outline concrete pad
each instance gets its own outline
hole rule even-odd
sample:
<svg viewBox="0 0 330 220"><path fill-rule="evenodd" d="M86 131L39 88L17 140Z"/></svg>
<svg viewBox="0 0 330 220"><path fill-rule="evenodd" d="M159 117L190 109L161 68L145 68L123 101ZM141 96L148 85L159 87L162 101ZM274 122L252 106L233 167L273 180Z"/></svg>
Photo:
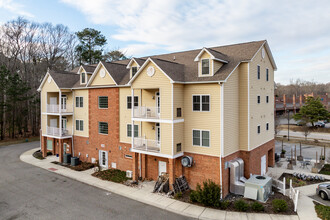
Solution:
<svg viewBox="0 0 330 220"><path fill-rule="evenodd" d="M296 215L280 215L270 214L271 218L274 220L297 220L302 219L304 218L300 218ZM314 219L319 219L317 218L311 218ZM309 220L311 220L310 218Z"/></svg>
<svg viewBox="0 0 330 220"><path fill-rule="evenodd" d="M248 220L272 220L272 219L269 214L253 213L247 213Z"/></svg>
<svg viewBox="0 0 330 220"><path fill-rule="evenodd" d="M174 201L173 203L166 207L166 210L180 214L191 204L179 201Z"/></svg>
<svg viewBox="0 0 330 220"><path fill-rule="evenodd" d="M190 204L182 213L187 216L193 217L195 218L199 218L199 217L205 209L205 207L203 207L195 205Z"/></svg>
<svg viewBox="0 0 330 220"><path fill-rule="evenodd" d="M227 212L226 215L226 220L248 220L247 213L239 212Z"/></svg>
<svg viewBox="0 0 330 220"><path fill-rule="evenodd" d="M210 208L205 208L205 209L201 215L200 215L199 219L212 220L225 220L226 218L226 211L218 210Z"/></svg>

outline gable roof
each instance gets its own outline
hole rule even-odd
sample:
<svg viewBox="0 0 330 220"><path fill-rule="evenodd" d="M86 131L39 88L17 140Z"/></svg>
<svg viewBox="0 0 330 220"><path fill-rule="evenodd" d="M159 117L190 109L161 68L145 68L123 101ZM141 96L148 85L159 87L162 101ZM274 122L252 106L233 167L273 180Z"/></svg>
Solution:
<svg viewBox="0 0 330 220"><path fill-rule="evenodd" d="M143 65L143 64L146 60L147 59L135 58L134 57L128 62L130 63L128 63L126 68L128 68L128 70L131 66L133 62L136 62L138 66L139 67Z"/></svg>
<svg viewBox="0 0 330 220"><path fill-rule="evenodd" d="M195 61L199 61L201 56L204 52L208 53L211 57L211 59L217 60L224 63L228 63L227 59L229 58L224 54L222 54L222 53L209 48L203 48L198 54L194 60Z"/></svg>
<svg viewBox="0 0 330 220"><path fill-rule="evenodd" d="M78 74L70 72L64 71L54 71L50 70L49 73L59 88L72 88L75 84L76 82L80 80L80 76Z"/></svg>
<svg viewBox="0 0 330 220"><path fill-rule="evenodd" d="M82 65L82 68L85 68L83 69L87 72L85 73L92 74L96 68L97 64L92 64L94 65Z"/></svg>

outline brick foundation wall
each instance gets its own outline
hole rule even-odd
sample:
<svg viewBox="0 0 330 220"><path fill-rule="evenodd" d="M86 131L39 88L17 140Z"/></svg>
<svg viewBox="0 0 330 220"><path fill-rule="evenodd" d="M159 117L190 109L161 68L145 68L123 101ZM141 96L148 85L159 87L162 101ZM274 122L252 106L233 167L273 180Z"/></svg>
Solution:
<svg viewBox="0 0 330 220"><path fill-rule="evenodd" d="M222 176L223 182L222 184L223 196L226 196L229 192L229 169L225 169L225 163L238 157L242 158L244 161L244 175L247 179L248 178L250 177L250 173L255 174L260 174L261 172L261 157L266 154L266 170L267 172L269 166L274 166L275 162L274 154L275 150L275 139L274 139L256 148L251 151L238 151L234 153L223 158L222 159Z"/></svg>

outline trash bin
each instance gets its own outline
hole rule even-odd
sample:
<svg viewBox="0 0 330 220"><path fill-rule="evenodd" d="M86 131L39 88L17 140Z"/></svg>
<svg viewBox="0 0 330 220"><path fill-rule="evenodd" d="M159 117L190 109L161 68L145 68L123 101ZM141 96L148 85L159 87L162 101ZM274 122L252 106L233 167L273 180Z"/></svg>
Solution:
<svg viewBox="0 0 330 220"><path fill-rule="evenodd" d="M75 166L79 165L79 158L77 157L71 157L71 166Z"/></svg>
<svg viewBox="0 0 330 220"><path fill-rule="evenodd" d="M70 164L71 162L71 154L64 154L63 157L63 163L66 164Z"/></svg>

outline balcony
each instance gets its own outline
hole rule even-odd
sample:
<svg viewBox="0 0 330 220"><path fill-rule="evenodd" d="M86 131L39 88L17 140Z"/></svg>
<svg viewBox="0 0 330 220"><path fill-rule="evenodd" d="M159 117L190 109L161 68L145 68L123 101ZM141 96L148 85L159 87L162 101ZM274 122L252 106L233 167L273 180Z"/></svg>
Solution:
<svg viewBox="0 0 330 220"><path fill-rule="evenodd" d="M51 127L47 126L47 132L46 130L47 135L59 137L63 137L70 136L72 135L68 133L70 132L67 130L62 129L62 134L60 134L60 128L56 127Z"/></svg>
<svg viewBox="0 0 330 220"><path fill-rule="evenodd" d="M153 107L139 106L135 106L133 110L133 118L150 119L160 119L160 108L158 107Z"/></svg>
<svg viewBox="0 0 330 220"><path fill-rule="evenodd" d="M149 152L156 153L160 153L160 143L156 140L147 139L140 137L136 138L134 138L133 143L134 141L133 149L136 150Z"/></svg>
<svg viewBox="0 0 330 220"><path fill-rule="evenodd" d="M68 108L62 108L60 112L60 106L56 104L47 104L47 113L71 113L73 112L72 109Z"/></svg>

